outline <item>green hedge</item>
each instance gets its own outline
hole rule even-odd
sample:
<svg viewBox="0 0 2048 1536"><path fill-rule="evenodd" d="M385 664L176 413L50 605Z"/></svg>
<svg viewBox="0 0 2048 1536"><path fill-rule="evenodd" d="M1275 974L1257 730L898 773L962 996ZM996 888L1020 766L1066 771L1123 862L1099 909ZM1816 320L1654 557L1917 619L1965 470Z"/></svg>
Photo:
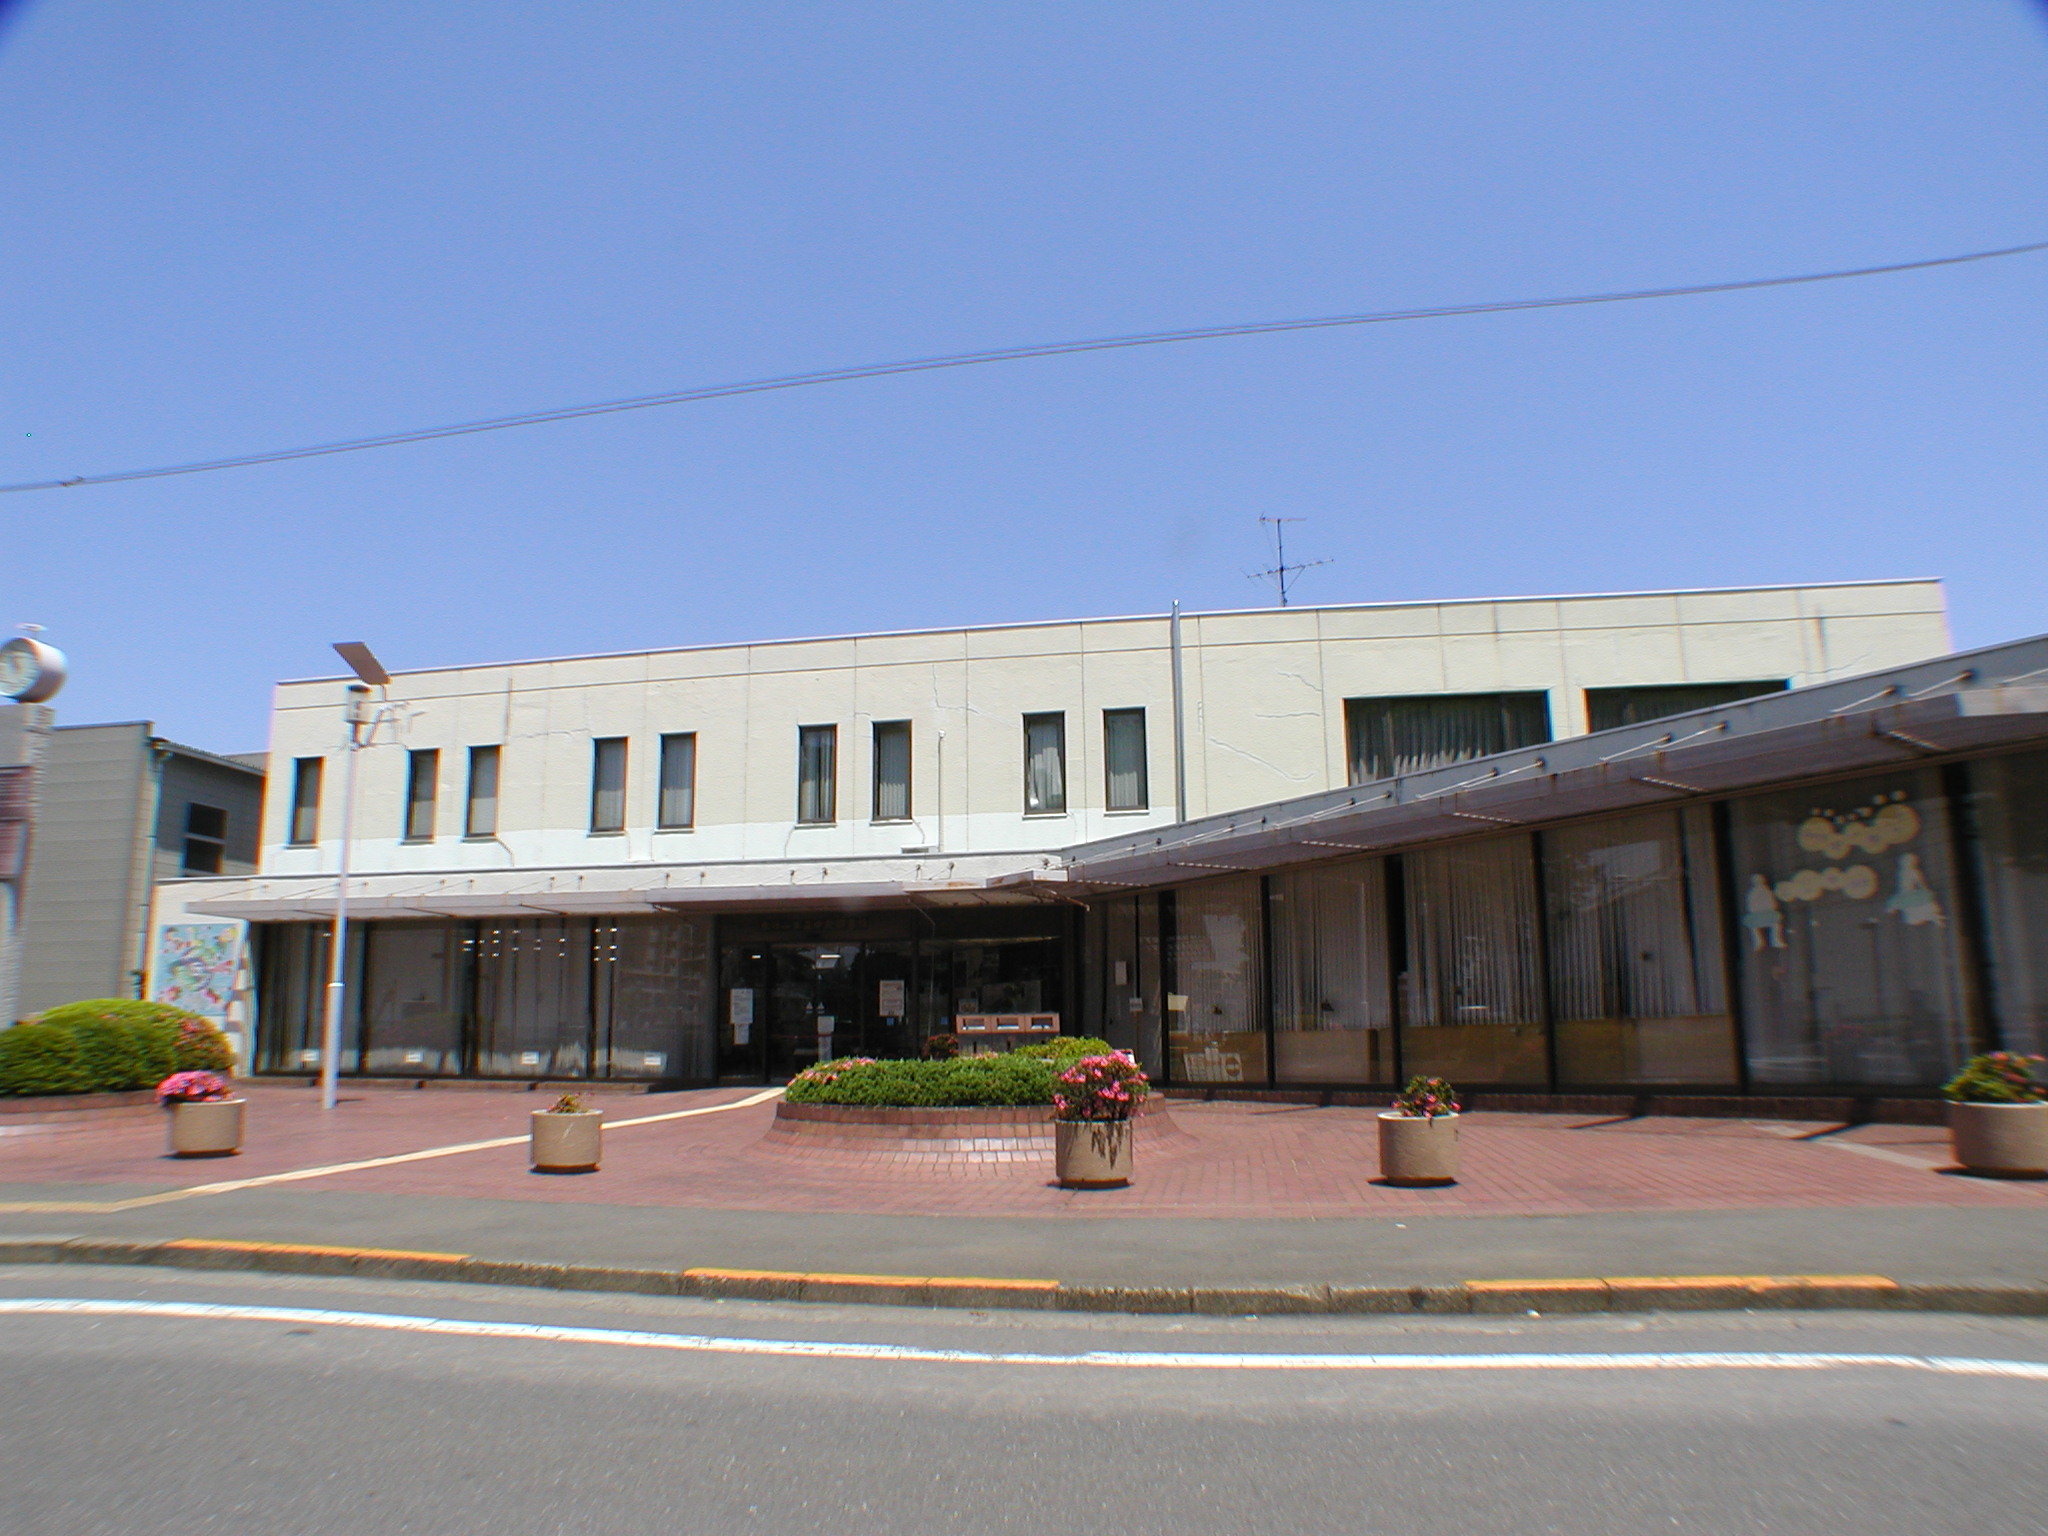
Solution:
<svg viewBox="0 0 2048 1536"><path fill-rule="evenodd" d="M1067 1037L1061 1036L1049 1042L1013 1048L1010 1055L1050 1060L1059 1068L1083 1057L1109 1054L1114 1049L1106 1040L1094 1037Z"/></svg>
<svg viewBox="0 0 2048 1536"><path fill-rule="evenodd" d="M1051 1106L1054 1066L1047 1060L1013 1053L940 1060L839 1061L808 1069L791 1082L786 1095L791 1102L886 1107Z"/></svg>
<svg viewBox="0 0 2048 1536"><path fill-rule="evenodd" d="M104 998L64 1005L0 1033L0 1095L29 1096L133 1091L152 1088L174 1072L188 1070L231 1071L233 1054L225 1035L208 1021L165 1004Z"/></svg>

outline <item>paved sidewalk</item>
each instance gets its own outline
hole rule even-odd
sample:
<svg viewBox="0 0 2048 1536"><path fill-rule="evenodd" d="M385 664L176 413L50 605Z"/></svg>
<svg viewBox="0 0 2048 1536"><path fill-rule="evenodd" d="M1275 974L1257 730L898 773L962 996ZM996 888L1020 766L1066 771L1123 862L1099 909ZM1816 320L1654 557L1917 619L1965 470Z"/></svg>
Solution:
<svg viewBox="0 0 2048 1536"><path fill-rule="evenodd" d="M0 1237L217 1238L426 1250L549 1263L1027 1277L1119 1285L1401 1284L1585 1274L1878 1273L1909 1281L2048 1282L2048 1186L1944 1174L1947 1145L1940 1129L1479 1113L1464 1122L1465 1179L1453 1189L1410 1191L1376 1185L1372 1110L1180 1102L1140 1134L1136 1184L1127 1191L1079 1193L1052 1188L1050 1166L927 1162L766 1142L773 1104L727 1109L745 1090L603 1098L611 1122L697 1109L714 1111L611 1132L603 1172L575 1178L533 1175L518 1144L114 1209L72 1209L522 1134L536 1095L359 1088L328 1118L306 1090L252 1086L248 1154L228 1160L166 1160L155 1113L0 1136Z"/></svg>

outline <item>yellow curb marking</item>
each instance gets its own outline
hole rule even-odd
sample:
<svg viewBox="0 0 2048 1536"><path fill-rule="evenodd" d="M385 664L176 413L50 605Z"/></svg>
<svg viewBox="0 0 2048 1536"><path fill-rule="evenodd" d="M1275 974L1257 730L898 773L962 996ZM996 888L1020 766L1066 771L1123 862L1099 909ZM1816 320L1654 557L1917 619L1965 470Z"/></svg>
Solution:
<svg viewBox="0 0 2048 1536"><path fill-rule="evenodd" d="M163 1243L164 1248L177 1251L247 1253L257 1255L291 1255L452 1263L466 1261L470 1255L451 1253L225 1240L186 1238Z"/></svg>
<svg viewBox="0 0 2048 1536"><path fill-rule="evenodd" d="M191 1187L113 1202L20 1202L0 1204L0 1213L55 1212L86 1213L116 1213L187 1199L378 1168L521 1144L529 1140L526 1134L515 1135L331 1165L320 1166ZM676 1120L749 1107L779 1096L784 1089L771 1088L735 1101L607 1123L607 1131Z"/></svg>

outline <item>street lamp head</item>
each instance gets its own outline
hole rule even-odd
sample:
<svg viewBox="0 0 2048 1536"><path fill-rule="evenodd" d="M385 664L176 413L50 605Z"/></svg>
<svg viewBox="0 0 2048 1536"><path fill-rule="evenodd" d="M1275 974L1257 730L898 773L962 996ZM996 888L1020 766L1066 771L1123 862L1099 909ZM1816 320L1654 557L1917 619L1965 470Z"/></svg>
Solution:
<svg viewBox="0 0 2048 1536"><path fill-rule="evenodd" d="M370 686L364 682L348 684L345 711L345 718L352 727L360 727L370 720Z"/></svg>
<svg viewBox="0 0 2048 1536"><path fill-rule="evenodd" d="M333 648L364 683L380 687L389 685L392 678L364 642L336 642Z"/></svg>

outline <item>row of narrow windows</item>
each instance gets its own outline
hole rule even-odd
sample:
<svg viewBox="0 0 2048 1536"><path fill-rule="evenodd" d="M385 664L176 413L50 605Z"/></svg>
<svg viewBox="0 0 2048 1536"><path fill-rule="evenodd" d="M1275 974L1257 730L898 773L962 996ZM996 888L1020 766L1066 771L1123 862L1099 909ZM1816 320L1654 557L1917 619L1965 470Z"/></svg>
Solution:
<svg viewBox="0 0 2048 1536"><path fill-rule="evenodd" d="M1553 739L1547 691L1347 699L1345 711L1349 782L1360 783L1547 742ZM1779 681L1586 690L1589 729L1598 731L1783 690ZM1061 815L1069 805L1066 715L1051 711L1022 716L1022 809L1026 815ZM1104 806L1111 811L1143 811L1151 804L1144 708L1103 711ZM839 820L839 726L829 724L798 727L796 823L827 826ZM871 821L887 823L912 820L912 721L900 720L873 724ZM697 755L696 732L660 736L655 801L657 830L688 830L694 826ZM593 741L588 830L601 835L625 830L629 762L627 737L606 737ZM462 832L467 838L491 838L497 833L502 746L470 747ZM410 752L401 837L408 841L431 841L437 834L441 752L427 748ZM324 758L310 757L295 762L290 843L307 846L318 841Z"/></svg>

